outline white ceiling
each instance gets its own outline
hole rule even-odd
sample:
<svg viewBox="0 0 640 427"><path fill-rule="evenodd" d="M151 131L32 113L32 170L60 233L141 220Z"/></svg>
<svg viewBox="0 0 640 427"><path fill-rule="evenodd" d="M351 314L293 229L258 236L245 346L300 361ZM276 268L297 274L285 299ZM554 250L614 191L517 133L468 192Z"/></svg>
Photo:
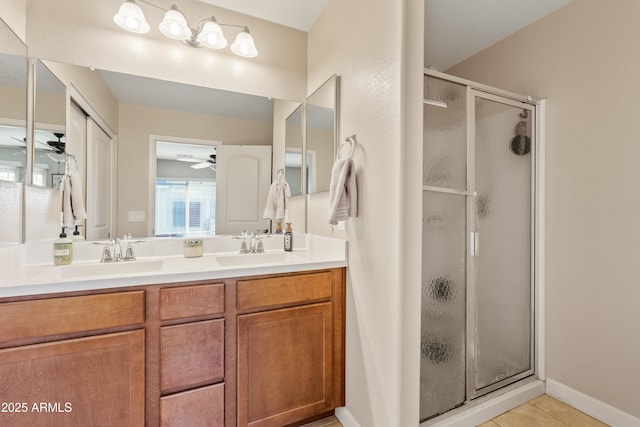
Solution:
<svg viewBox="0 0 640 427"><path fill-rule="evenodd" d="M331 0L200 0L201 2L228 9L233 11L262 19L307 32L309 31L317 19Z"/></svg>

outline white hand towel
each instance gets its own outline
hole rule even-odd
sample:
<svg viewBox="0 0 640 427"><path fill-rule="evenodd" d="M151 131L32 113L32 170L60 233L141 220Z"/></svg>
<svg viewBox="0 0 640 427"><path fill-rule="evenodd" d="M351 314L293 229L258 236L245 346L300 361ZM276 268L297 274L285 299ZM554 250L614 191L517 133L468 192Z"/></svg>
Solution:
<svg viewBox="0 0 640 427"><path fill-rule="evenodd" d="M60 190L62 190L62 211L63 227L72 227L74 224L74 219L71 200L71 184L68 175L63 175L60 184Z"/></svg>
<svg viewBox="0 0 640 427"><path fill-rule="evenodd" d="M332 169L329 198L329 223L335 225L340 221L357 217L357 189L355 173L352 160L348 158L349 159L337 160L334 164Z"/></svg>
<svg viewBox="0 0 640 427"><path fill-rule="evenodd" d="M267 198L266 206L263 214L263 218L276 220L285 218L286 204L291 195L289 185L284 179L280 181L276 181L271 184Z"/></svg>
<svg viewBox="0 0 640 427"><path fill-rule="evenodd" d="M87 218L87 216L83 199L83 191L80 177L77 173L73 173L69 175L69 181L71 185L71 204L72 208L73 216L75 220L82 220Z"/></svg>

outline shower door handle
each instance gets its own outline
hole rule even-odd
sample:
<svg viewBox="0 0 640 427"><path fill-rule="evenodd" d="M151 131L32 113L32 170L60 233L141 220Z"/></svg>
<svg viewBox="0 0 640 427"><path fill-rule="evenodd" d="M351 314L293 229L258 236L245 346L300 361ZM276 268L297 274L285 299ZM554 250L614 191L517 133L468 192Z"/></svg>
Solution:
<svg viewBox="0 0 640 427"><path fill-rule="evenodd" d="M477 257L479 254L479 233L477 232L471 232L470 235L470 252L471 256Z"/></svg>

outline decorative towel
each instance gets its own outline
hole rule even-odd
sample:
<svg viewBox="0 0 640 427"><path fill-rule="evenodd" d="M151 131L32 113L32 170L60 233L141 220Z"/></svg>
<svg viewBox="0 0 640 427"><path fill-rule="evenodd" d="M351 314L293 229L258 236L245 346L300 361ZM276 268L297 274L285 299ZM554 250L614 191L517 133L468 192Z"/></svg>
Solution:
<svg viewBox="0 0 640 427"><path fill-rule="evenodd" d="M69 175L71 187L71 202L74 220L82 220L87 218L87 216L83 199L83 195L81 179L78 173L72 173Z"/></svg>
<svg viewBox="0 0 640 427"><path fill-rule="evenodd" d="M351 158L340 159L335 162L332 169L329 197L329 223L335 225L340 221L357 217L357 189L355 173L353 162Z"/></svg>
<svg viewBox="0 0 640 427"><path fill-rule="evenodd" d="M68 175L63 175L60 184L60 189L62 192L62 217L63 221L62 225L65 227L72 227L74 224L74 219L71 200L71 183Z"/></svg>
<svg viewBox="0 0 640 427"><path fill-rule="evenodd" d="M291 195L289 185L284 179L278 179L272 183L268 193L266 206L263 214L263 218L276 220L285 218L286 203Z"/></svg>
<svg viewBox="0 0 640 427"><path fill-rule="evenodd" d="M82 195L82 189L80 177L77 173L68 175L64 175L61 180L60 185L60 190L62 190L63 202L62 206L63 214L63 225L66 227L70 227L75 225L75 220L83 220L87 217Z"/></svg>

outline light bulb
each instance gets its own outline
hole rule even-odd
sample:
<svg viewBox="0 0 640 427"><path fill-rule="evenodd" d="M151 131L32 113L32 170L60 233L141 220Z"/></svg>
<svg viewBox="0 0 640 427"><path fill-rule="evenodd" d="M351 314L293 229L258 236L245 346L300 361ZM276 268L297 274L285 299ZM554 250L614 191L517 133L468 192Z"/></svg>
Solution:
<svg viewBox="0 0 640 427"><path fill-rule="evenodd" d="M120 7L118 12L113 18L115 23L120 27L128 31L136 33L146 33L151 29L147 22L141 9L133 0L126 0Z"/></svg>
<svg viewBox="0 0 640 427"><path fill-rule="evenodd" d="M190 38L192 34L185 17L177 8L174 4L165 14L163 19L159 26L160 31L167 37L177 40L186 40Z"/></svg>
<svg viewBox="0 0 640 427"><path fill-rule="evenodd" d="M221 49L227 46L227 41L224 35L220 26L215 20L215 18L211 18L211 20L205 23L197 37L197 41L203 45L213 49Z"/></svg>
<svg viewBox="0 0 640 427"><path fill-rule="evenodd" d="M249 30L246 26L237 36L234 42L231 46L231 50L236 54L240 56L249 58L257 56L258 53L254 43L253 37L249 34Z"/></svg>

